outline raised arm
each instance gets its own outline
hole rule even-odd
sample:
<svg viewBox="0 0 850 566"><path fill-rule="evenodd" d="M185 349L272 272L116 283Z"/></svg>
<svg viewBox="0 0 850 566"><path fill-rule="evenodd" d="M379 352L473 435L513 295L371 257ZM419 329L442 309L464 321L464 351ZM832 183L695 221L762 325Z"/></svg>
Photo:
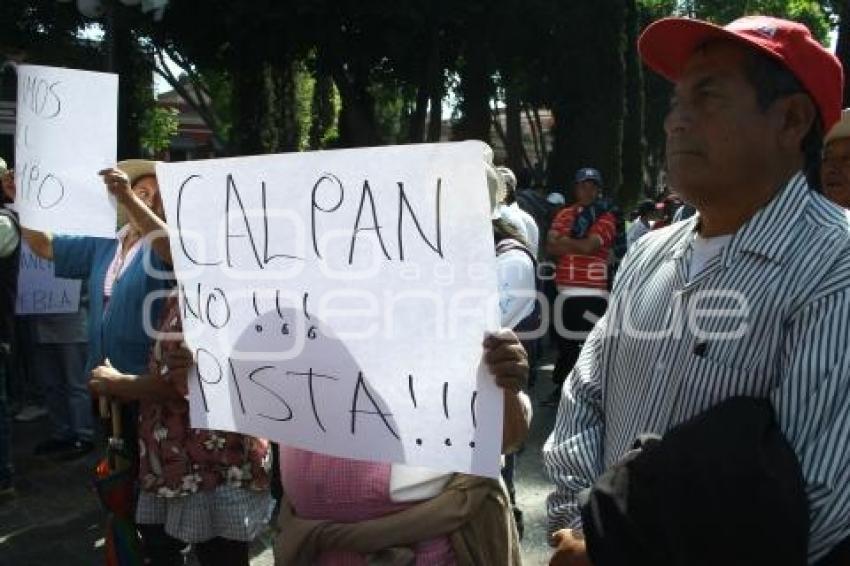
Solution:
<svg viewBox="0 0 850 566"><path fill-rule="evenodd" d="M99 172L103 179L108 189L125 209L131 222L139 231L142 236L149 238L153 250L166 264L171 265L172 261L166 223L156 214L154 210L133 192L128 176L123 172L117 169L106 169Z"/></svg>

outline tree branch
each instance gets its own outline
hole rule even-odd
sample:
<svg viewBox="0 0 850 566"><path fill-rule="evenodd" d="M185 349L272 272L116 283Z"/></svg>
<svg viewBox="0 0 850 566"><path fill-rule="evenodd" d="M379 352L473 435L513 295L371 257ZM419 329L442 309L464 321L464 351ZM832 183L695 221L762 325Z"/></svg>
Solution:
<svg viewBox="0 0 850 566"><path fill-rule="evenodd" d="M548 149L543 128L538 107L533 107L533 113L541 148L541 157L542 155L541 164L545 169L548 158Z"/></svg>
<svg viewBox="0 0 850 566"><path fill-rule="evenodd" d="M528 105L522 104L523 111L528 122L535 153L537 157L537 161L542 164L543 163L543 159L535 124L532 118Z"/></svg>
<svg viewBox="0 0 850 566"><path fill-rule="evenodd" d="M171 54L177 54L172 49L167 52L165 48L154 47L154 71L160 76L185 100L187 104L195 110L211 131L218 146L226 149L228 145L223 138L220 123L215 114L204 99L205 87L192 76L198 74L179 53L176 58ZM185 71L193 86L194 95L186 88L168 67L164 60L166 54Z"/></svg>
<svg viewBox="0 0 850 566"><path fill-rule="evenodd" d="M497 109L491 108L491 115L493 124L496 131L504 146L507 151L507 137L503 127L500 122Z"/></svg>
<svg viewBox="0 0 850 566"><path fill-rule="evenodd" d="M494 128L502 141L507 152L508 145L506 133L501 124L499 119L497 109L491 109L491 113L493 117ZM523 161L528 169L532 171L532 165L523 143L521 141L520 146L520 153Z"/></svg>

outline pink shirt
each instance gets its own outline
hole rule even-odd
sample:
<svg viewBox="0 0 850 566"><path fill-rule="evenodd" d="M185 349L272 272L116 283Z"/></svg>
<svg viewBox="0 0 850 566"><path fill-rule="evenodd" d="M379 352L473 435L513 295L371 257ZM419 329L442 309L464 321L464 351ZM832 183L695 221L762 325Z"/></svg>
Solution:
<svg viewBox="0 0 850 566"><path fill-rule="evenodd" d="M384 516L404 509L416 503L396 503L391 501L389 494L391 465L332 457L290 447L280 446L281 481L285 492L297 515L307 519L321 519L339 522L355 522ZM456 562L449 538L440 537L435 539L424 541L414 546L416 566L454 566ZM319 557L318 566L366 566L366 558L356 553L340 551L327 551Z"/></svg>
<svg viewBox="0 0 850 566"><path fill-rule="evenodd" d="M130 231L130 225L126 224L116 235L118 242L115 254L106 272L104 282L104 290L103 294L105 298L111 297L113 287L115 283L126 270L131 263L141 247L142 238L138 238L122 258L122 253L123 243Z"/></svg>

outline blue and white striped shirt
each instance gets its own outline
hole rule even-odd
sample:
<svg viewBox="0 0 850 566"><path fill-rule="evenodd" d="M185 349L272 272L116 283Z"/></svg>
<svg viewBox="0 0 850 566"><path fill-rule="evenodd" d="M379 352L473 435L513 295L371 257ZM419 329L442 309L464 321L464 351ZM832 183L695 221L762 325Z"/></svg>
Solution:
<svg viewBox="0 0 850 566"><path fill-rule="evenodd" d="M640 432L662 433L731 396L745 395L771 399L782 431L795 450L802 468L810 507L809 561L816 561L850 533L850 214L809 189L802 174L796 175L735 234L727 246L689 283L687 269L698 216L644 236L626 255L614 286L608 314L595 325L564 388L555 427L544 447L544 462L556 489L548 498L549 530L581 526L576 494L591 485L603 470L620 459Z"/></svg>

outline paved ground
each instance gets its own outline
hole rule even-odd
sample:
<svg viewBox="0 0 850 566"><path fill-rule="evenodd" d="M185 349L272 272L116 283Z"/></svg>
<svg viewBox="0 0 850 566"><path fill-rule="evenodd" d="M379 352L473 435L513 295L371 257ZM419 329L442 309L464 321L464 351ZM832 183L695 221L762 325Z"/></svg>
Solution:
<svg viewBox="0 0 850 566"><path fill-rule="evenodd" d="M542 407L538 401L547 398L552 390L550 378L552 365L548 364L540 371L539 383L531 392L535 412L529 439L524 450L520 455L515 479L518 503L524 513L525 525L525 537L523 541L523 561L525 566L547 565L550 554L550 548L546 540L546 514L545 501L551 487L543 468L541 452L542 446L552 429L556 412L555 407Z"/></svg>
<svg viewBox="0 0 850 566"><path fill-rule="evenodd" d="M103 563L103 514L91 486L92 471L97 459L95 455L73 462L58 463L32 456L33 446L48 435L48 425L44 420L34 423L14 425L14 450L17 469L17 496L0 501L0 566L96 566ZM537 389L532 392L536 411L530 439L519 459L516 477L519 503L525 514L526 534L523 546L524 564L534 566L548 563L548 547L545 541L545 499L549 486L542 468L540 449L552 426L554 409L539 406L535 398L544 398L549 391L549 372L552 366L545 366ZM269 536L255 542L252 566L269 566L273 564Z"/></svg>

